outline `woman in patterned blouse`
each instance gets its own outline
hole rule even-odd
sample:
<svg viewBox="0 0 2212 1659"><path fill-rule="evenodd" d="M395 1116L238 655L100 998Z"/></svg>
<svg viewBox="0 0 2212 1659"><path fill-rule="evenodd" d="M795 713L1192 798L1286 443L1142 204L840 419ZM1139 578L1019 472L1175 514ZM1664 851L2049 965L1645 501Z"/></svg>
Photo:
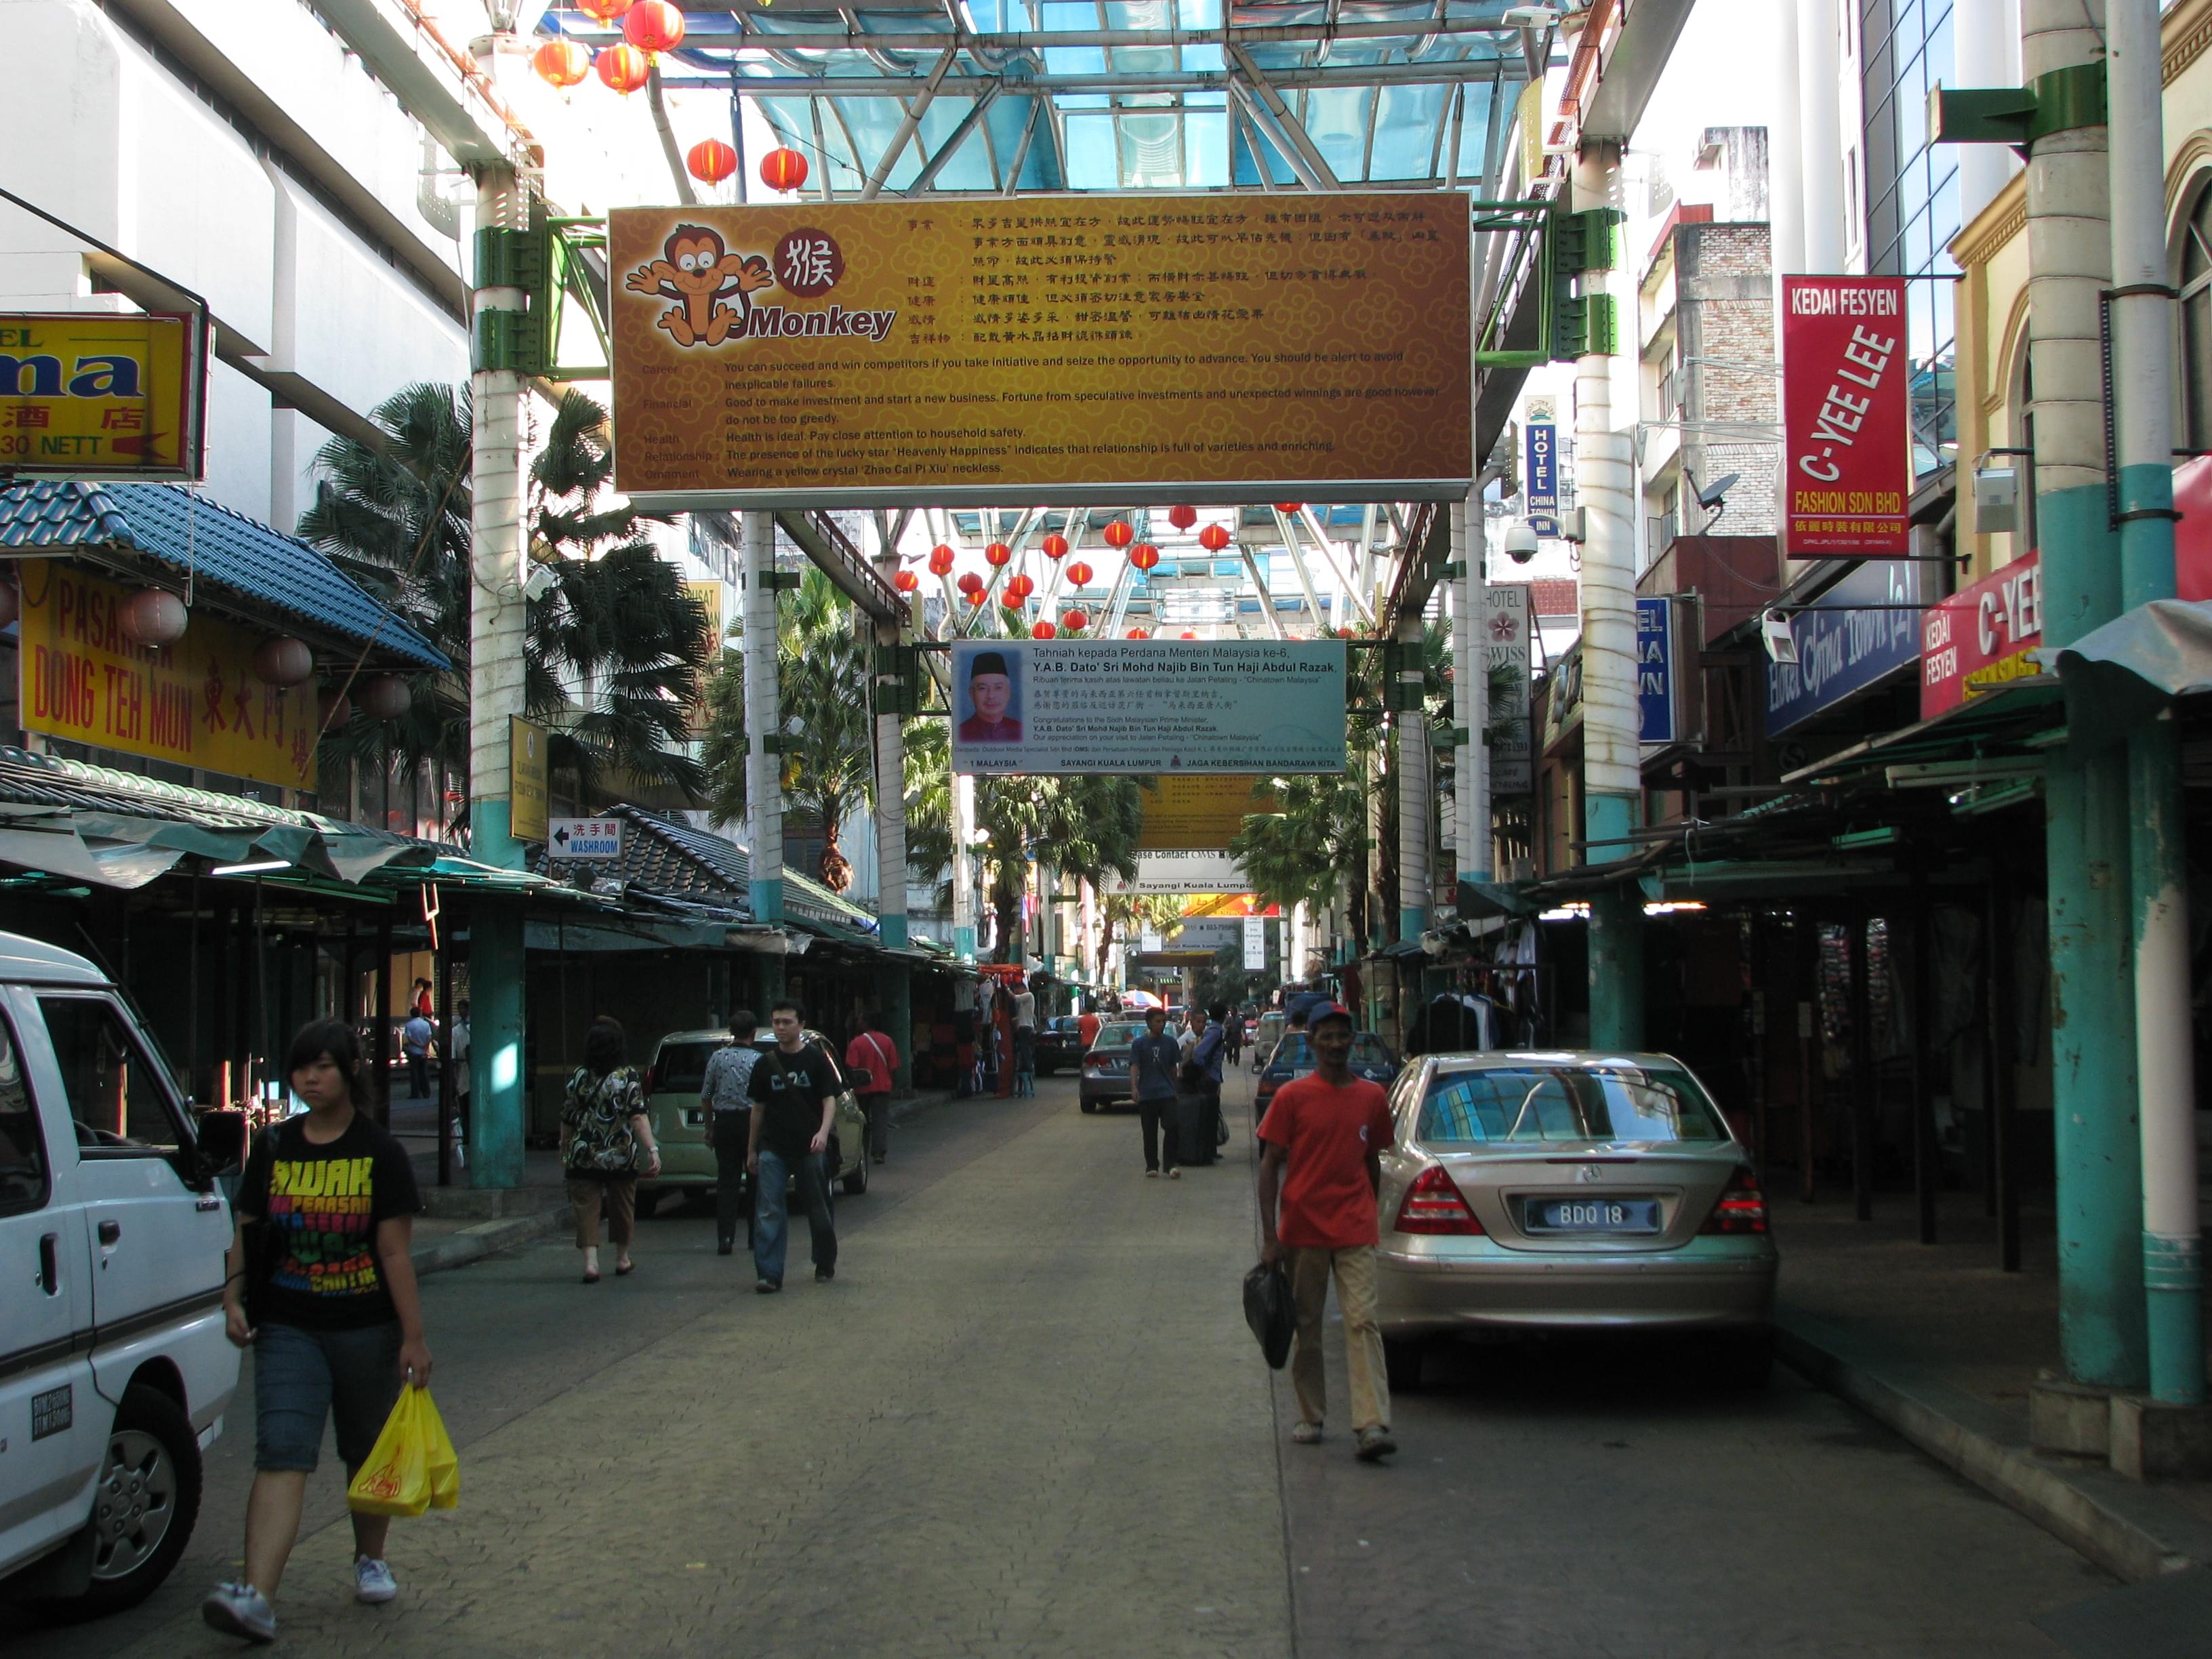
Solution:
<svg viewBox="0 0 2212 1659"><path fill-rule="evenodd" d="M599 1282L598 1252L600 1212L605 1208L610 1235L617 1252L616 1275L625 1276L635 1269L629 1253L635 1230L635 1198L637 1176L658 1175L661 1159L652 1133L641 1080L635 1068L623 1063L626 1041L623 1027L610 1017L595 1019L584 1041L584 1063L569 1078L562 1114L562 1161L577 1229L577 1247L584 1252L583 1283Z"/></svg>

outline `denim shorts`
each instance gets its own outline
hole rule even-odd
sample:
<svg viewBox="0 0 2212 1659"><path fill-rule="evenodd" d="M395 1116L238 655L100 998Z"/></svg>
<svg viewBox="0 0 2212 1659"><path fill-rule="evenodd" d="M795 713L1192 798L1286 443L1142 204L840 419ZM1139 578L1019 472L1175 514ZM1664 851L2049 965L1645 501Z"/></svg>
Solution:
<svg viewBox="0 0 2212 1659"><path fill-rule="evenodd" d="M401 1333L397 1321L362 1328L320 1330L270 1322L261 1323L255 1335L256 1469L268 1471L312 1471L316 1468L326 1418L334 1420L338 1453L350 1476L366 1461L399 1395Z"/></svg>

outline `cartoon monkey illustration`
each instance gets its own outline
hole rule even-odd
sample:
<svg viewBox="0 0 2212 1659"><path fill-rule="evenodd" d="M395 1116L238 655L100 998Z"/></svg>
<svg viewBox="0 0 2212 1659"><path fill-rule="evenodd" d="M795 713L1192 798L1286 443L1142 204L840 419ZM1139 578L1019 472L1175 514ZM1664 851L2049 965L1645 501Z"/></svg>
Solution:
<svg viewBox="0 0 2212 1659"><path fill-rule="evenodd" d="M775 286L775 280L765 259L757 255L746 258L728 252L722 236L712 228L679 223L665 243L664 256L629 274L624 286L630 291L663 295L678 301L661 314L657 323L683 346L718 346L732 335L744 336L753 294ZM731 294L737 297L735 307L722 302Z"/></svg>

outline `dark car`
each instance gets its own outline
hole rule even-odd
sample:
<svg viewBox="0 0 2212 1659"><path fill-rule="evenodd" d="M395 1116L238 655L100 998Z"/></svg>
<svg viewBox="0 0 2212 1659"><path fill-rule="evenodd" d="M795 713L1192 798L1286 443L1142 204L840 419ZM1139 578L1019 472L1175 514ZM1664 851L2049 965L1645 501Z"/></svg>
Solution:
<svg viewBox="0 0 2212 1659"><path fill-rule="evenodd" d="M1284 1033L1259 1073L1255 1096L1255 1120L1263 1114L1276 1091L1283 1084L1311 1073L1316 1068L1308 1033L1302 1030ZM1353 1074L1387 1088L1397 1077L1401 1064L1381 1038L1373 1032L1357 1032L1348 1065Z"/></svg>
<svg viewBox="0 0 2212 1659"><path fill-rule="evenodd" d="M1079 1066L1085 1048L1080 1036L1079 1018L1069 1016L1048 1019L1041 1025L1036 1036L1034 1053L1036 1072L1040 1075L1050 1075L1060 1070Z"/></svg>

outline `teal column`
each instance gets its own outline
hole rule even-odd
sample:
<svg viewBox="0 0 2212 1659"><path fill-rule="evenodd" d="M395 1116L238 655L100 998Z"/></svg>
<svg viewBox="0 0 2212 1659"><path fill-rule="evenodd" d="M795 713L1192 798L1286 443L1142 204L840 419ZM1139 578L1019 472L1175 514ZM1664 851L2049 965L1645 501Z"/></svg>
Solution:
<svg viewBox="0 0 2212 1659"><path fill-rule="evenodd" d="M526 934L524 906L518 899L486 896L473 902L470 918L471 1073L472 1103L468 1180L474 1188L512 1188L523 1184L528 1082L524 1064ZM477 799L471 807L471 854L478 861L504 868L520 868L524 848L509 835L509 801Z"/></svg>
<svg viewBox="0 0 2212 1659"><path fill-rule="evenodd" d="M1591 896L1589 928L1589 1046L1618 1053L1641 1050L1644 1042L1643 890L1632 882L1611 886ZM1587 861L1604 862L1624 856L1631 845L1625 838L1637 827L1636 799L1626 795L1592 793L1585 797L1585 834L1591 844Z"/></svg>
<svg viewBox="0 0 2212 1659"><path fill-rule="evenodd" d="M910 970L902 964L891 964L884 970L882 986L883 1017L886 1031L892 1038L900 1055L895 1073L895 1087L902 1091L912 1087L913 1030Z"/></svg>

